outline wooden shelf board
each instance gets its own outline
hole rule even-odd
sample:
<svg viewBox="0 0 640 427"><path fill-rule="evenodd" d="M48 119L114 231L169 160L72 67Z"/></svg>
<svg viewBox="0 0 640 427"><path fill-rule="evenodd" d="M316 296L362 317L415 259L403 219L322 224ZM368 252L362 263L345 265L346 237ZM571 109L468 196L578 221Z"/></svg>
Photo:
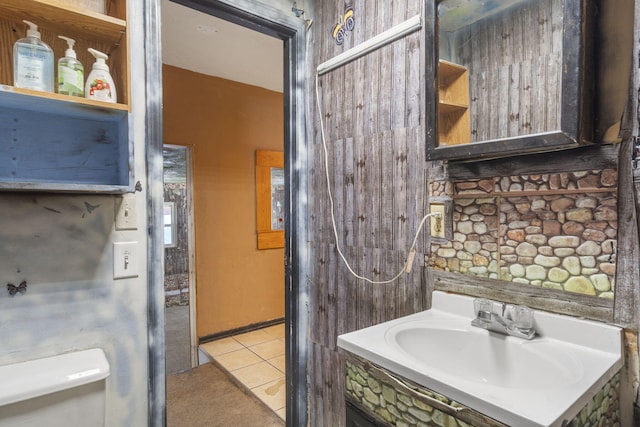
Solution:
<svg viewBox="0 0 640 427"><path fill-rule="evenodd" d="M468 141L460 142L449 142L440 140L439 142L439 146L457 146L466 144L470 144L469 143Z"/></svg>
<svg viewBox="0 0 640 427"><path fill-rule="evenodd" d="M440 59L439 62L439 71L440 71L446 74L461 74L467 71L467 68L461 65L457 64L444 60Z"/></svg>
<svg viewBox="0 0 640 427"><path fill-rule="evenodd" d="M1 0L0 5L0 15L19 22L25 19L33 22L44 29L57 31L66 34L71 31L84 35L117 43L123 38L126 31L126 22L121 19L88 10L72 7L54 0Z"/></svg>
<svg viewBox="0 0 640 427"><path fill-rule="evenodd" d="M81 105L91 107L94 109L107 110L118 112L129 112L129 106L124 104L107 103L100 101L92 100L80 97L76 97L47 92L37 91L28 89L18 88L7 85L0 85L0 93L4 92L25 95L31 97L35 100L39 100L43 102L49 102L46 100L51 100L54 102L62 102L79 106Z"/></svg>
<svg viewBox="0 0 640 427"><path fill-rule="evenodd" d="M24 191L47 192L51 191L55 192L72 193L94 193L117 194L132 193L135 191L132 185L123 185L80 183L43 182L6 181L0 178L0 191Z"/></svg>
<svg viewBox="0 0 640 427"><path fill-rule="evenodd" d="M469 106L464 104L454 103L441 100L439 103L438 107L439 109L439 113L445 114L449 113L462 111L466 110L470 107Z"/></svg>

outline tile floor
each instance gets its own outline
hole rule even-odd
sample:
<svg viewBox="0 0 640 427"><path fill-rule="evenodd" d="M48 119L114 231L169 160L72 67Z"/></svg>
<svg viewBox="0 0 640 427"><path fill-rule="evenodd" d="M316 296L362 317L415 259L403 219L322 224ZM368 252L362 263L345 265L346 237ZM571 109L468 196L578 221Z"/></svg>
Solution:
<svg viewBox="0 0 640 427"><path fill-rule="evenodd" d="M199 345L201 349L228 371L284 420L286 412L285 379L285 330L284 323L272 326Z"/></svg>

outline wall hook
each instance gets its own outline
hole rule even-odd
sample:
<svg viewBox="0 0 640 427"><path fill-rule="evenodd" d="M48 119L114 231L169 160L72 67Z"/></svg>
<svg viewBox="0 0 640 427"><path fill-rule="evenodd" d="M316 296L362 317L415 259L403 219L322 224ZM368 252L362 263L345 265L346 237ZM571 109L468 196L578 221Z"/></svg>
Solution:
<svg viewBox="0 0 640 427"><path fill-rule="evenodd" d="M294 2L291 10L295 15L298 19L299 18L304 14L304 10L300 9L297 8L297 4L298 3Z"/></svg>
<svg viewBox="0 0 640 427"><path fill-rule="evenodd" d="M17 294L15 293L25 294L27 290L27 285L26 281L21 281L20 285L16 286L12 284L7 284L7 290L10 296L14 296Z"/></svg>
<svg viewBox="0 0 640 427"><path fill-rule="evenodd" d="M293 6L292 6L291 10L295 15L297 18L301 18L303 14L304 16L305 11L302 9L297 8L297 2L293 2ZM311 26L313 22L313 20L309 18L310 19L305 19L306 26L307 32Z"/></svg>

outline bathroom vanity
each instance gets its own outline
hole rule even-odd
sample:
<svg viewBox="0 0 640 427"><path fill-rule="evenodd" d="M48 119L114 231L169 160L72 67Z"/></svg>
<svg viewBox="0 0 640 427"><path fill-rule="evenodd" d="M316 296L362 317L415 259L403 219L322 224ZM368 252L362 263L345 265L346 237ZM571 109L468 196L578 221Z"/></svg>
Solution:
<svg viewBox="0 0 640 427"><path fill-rule="evenodd" d="M622 366L622 332L620 328L596 322L542 312L534 311L534 327L537 335L530 340L503 334L470 325L476 316L473 298L435 291L432 309L339 336L338 345L346 354L346 392L348 426L398 426L420 422L427 426L517 426L521 427L614 424L619 421L619 372Z"/></svg>

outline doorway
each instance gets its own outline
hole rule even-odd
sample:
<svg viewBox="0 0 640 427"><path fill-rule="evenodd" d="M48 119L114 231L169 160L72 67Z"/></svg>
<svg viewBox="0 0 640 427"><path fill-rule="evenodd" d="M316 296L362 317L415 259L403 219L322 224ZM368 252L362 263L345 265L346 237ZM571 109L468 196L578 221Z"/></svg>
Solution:
<svg viewBox="0 0 640 427"><path fill-rule="evenodd" d="M164 200L163 207L164 271L165 331L166 355L166 373L170 374L185 371L197 366L197 340L195 326L195 303L194 299L195 289L194 260L194 232L191 169L191 147L165 144L163 151L163 186Z"/></svg>
<svg viewBox="0 0 640 427"><path fill-rule="evenodd" d="M306 310L309 300L303 278L308 267L304 249L306 232L306 169L300 165L306 165L305 80L306 23L292 14L290 3L286 8L283 1L278 8L266 1L250 2L239 0L175 0L176 3L219 17L277 38L284 42L284 97L285 185L287 194L285 208L285 301L287 417L288 425L304 425L306 418L306 369L308 314ZM157 196L161 187L156 177L163 170L158 154L161 150L163 114L162 96L158 96L158 87L161 83L162 71L161 55L154 49L160 33L160 1L146 0L148 6L145 33L148 43L147 56L147 143L149 148L147 158L149 166L151 204L155 223L161 223L161 203ZM149 270L153 290L150 295L150 317L154 326L149 328L151 342L161 342L155 320L157 312L162 309L156 296L158 289L157 272ZM151 348L151 391L163 392L164 358ZM151 238L151 252L157 256L162 239L161 231L155 226ZM161 423L163 418L162 408L154 399L150 407L150 420ZM197 105L192 105L193 112L197 112Z"/></svg>
<svg viewBox="0 0 640 427"><path fill-rule="evenodd" d="M259 247L256 234L258 211L256 206L257 188L257 153L269 149L282 153L284 147L283 44L280 40L172 2L163 2L167 18L163 25L163 57L164 139L166 143L181 144L188 142L193 149L194 226L197 231L195 241L195 273L199 284L196 294L196 330L200 344L223 336L284 319L284 247L263 249ZM183 39L200 39L202 46L185 47ZM203 51L207 51L207 58L196 58Z"/></svg>

